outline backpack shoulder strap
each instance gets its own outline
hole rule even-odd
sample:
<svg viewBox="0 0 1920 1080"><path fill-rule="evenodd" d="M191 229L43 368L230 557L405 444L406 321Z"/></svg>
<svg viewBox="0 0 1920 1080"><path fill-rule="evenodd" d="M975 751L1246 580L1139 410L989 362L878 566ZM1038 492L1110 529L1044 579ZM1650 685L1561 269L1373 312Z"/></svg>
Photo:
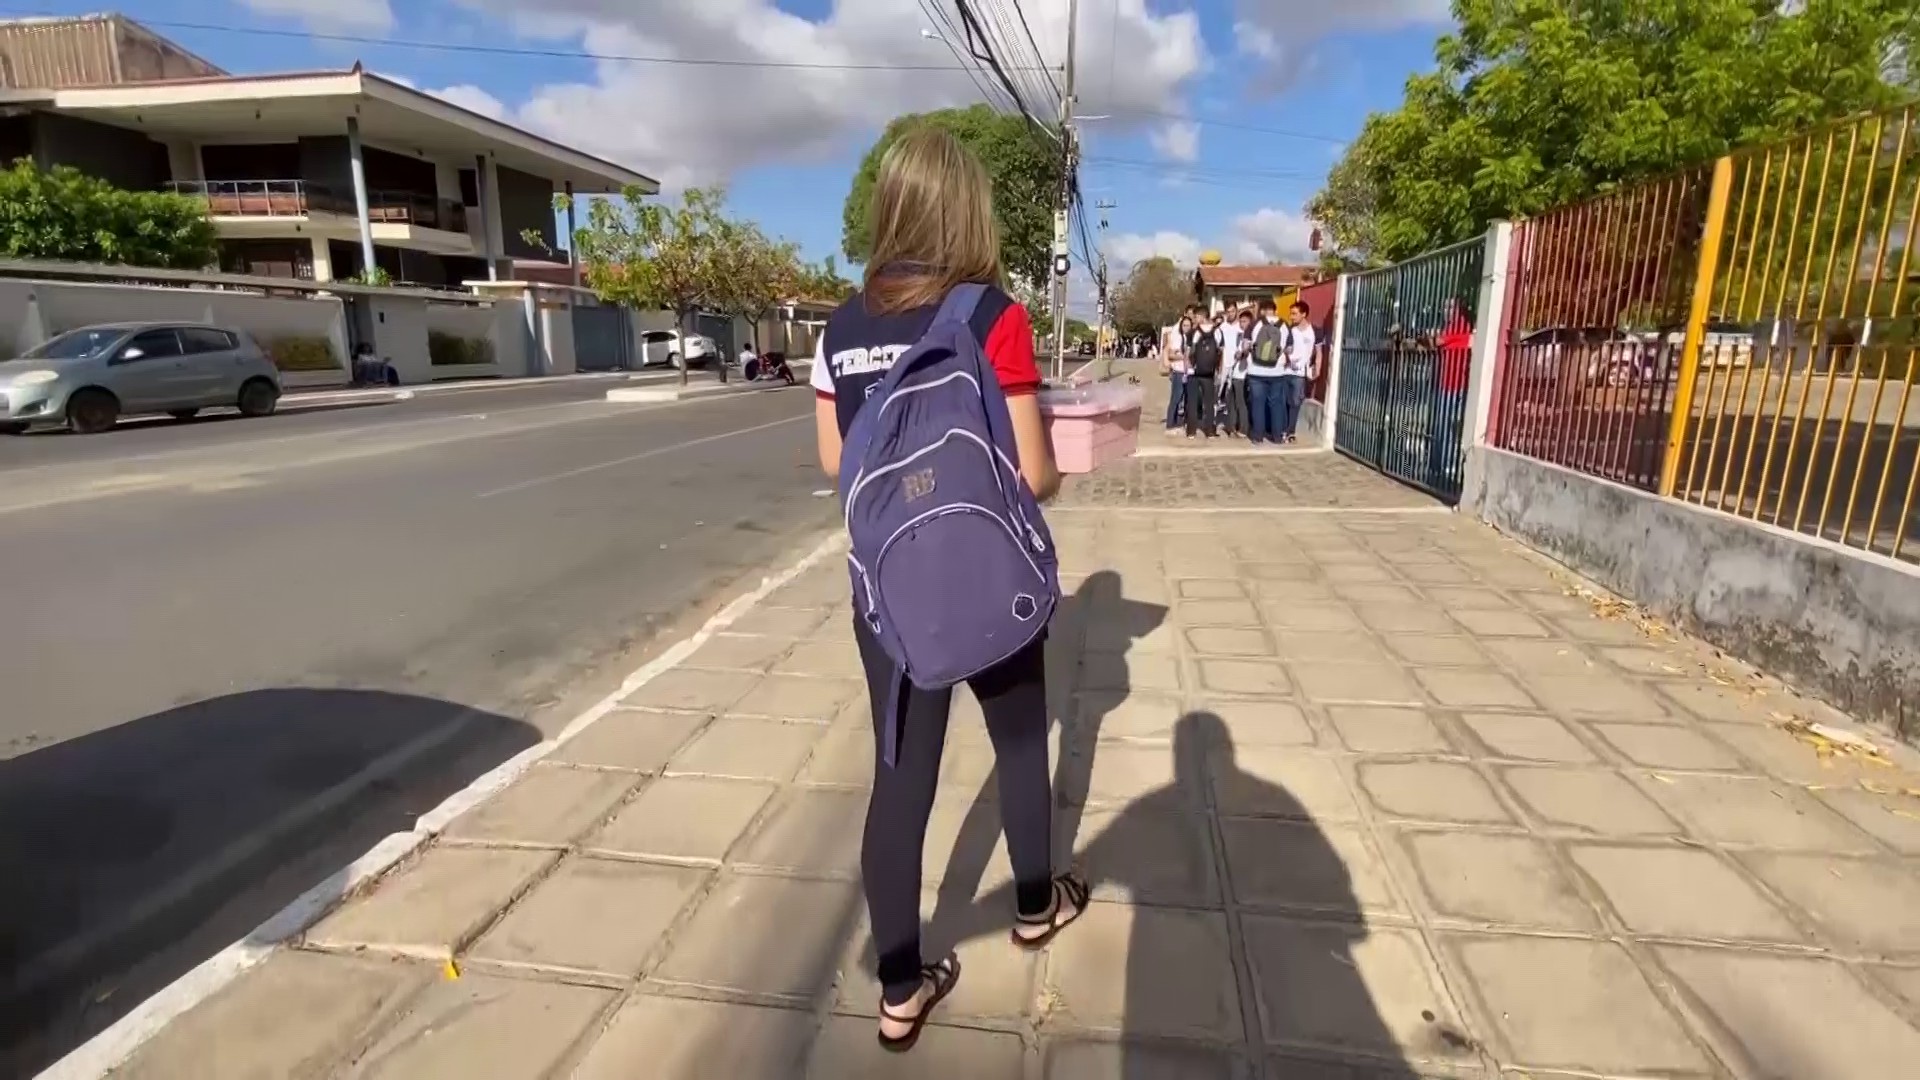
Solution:
<svg viewBox="0 0 1920 1080"><path fill-rule="evenodd" d="M966 282L953 287L945 297L934 318L933 325L949 322L968 324L986 295L987 287L978 283Z"/></svg>

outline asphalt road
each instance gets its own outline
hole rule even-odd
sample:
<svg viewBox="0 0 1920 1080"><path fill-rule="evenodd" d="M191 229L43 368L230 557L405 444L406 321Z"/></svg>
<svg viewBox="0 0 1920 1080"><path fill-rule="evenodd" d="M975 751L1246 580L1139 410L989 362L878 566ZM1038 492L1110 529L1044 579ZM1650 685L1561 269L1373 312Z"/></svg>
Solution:
<svg viewBox="0 0 1920 1080"><path fill-rule="evenodd" d="M811 459L811 397L803 390L749 392L670 405L610 406L602 383L559 383L428 396L380 406L301 412L267 420L148 425L103 436L38 435L0 441L0 563L7 648L0 650L0 991L0 1075L23 1075L51 1060L499 761L551 733L631 671L663 628L692 624L730 583L795 550L833 524L836 505Z"/></svg>

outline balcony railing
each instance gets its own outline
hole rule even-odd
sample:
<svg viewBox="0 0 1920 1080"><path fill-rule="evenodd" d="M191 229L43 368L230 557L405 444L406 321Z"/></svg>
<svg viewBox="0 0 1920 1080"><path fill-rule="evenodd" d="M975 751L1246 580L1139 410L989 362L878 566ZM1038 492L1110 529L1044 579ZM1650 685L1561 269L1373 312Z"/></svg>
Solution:
<svg viewBox="0 0 1920 1080"><path fill-rule="evenodd" d="M354 216L356 208L352 191L301 180L247 180L243 181L175 181L166 186L173 193L204 199L213 217L305 217L317 212ZM466 208L457 202L411 192L375 189L368 192L369 220L375 223L405 224L454 232L467 232Z"/></svg>

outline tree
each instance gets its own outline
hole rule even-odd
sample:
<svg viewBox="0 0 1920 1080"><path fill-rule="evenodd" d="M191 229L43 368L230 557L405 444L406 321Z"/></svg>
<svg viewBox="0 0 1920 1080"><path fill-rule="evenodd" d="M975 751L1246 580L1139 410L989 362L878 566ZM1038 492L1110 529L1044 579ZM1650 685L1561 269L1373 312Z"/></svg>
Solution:
<svg viewBox="0 0 1920 1080"><path fill-rule="evenodd" d="M1127 335L1156 335L1163 327L1176 323L1184 308L1192 302L1190 279L1168 258L1157 256L1136 262L1130 269L1127 278L1114 289L1111 307L1116 330Z"/></svg>
<svg viewBox="0 0 1920 1080"><path fill-rule="evenodd" d="M127 191L63 165L46 173L24 158L0 174L0 255L10 258L31 258L193 270L204 269L218 262L217 235L202 201L170 193Z"/></svg>
<svg viewBox="0 0 1920 1080"><path fill-rule="evenodd" d="M646 192L629 185L620 201L605 199L592 201L587 223L577 231L573 246L583 264L587 285L606 300L642 310L672 310L683 334L692 332L695 314L702 309L715 309L727 301L732 266L728 261L739 249L738 224L725 217L723 188L688 189L677 208L647 201ZM687 382L687 366L682 358L680 381ZM724 363L717 373L725 381Z"/></svg>
<svg viewBox="0 0 1920 1080"><path fill-rule="evenodd" d="M829 254L819 264L803 264L800 268L798 288L799 298L837 303L844 300L852 294L855 288L854 284L839 274L835 258Z"/></svg>
<svg viewBox="0 0 1920 1080"><path fill-rule="evenodd" d="M720 295L713 306L723 313L747 320L757 348L760 323L775 309L796 297L801 285L802 271L796 244L769 239L757 226L741 223L728 231L723 259L729 267Z"/></svg>
<svg viewBox="0 0 1920 1080"><path fill-rule="evenodd" d="M999 227L1003 267L1010 276L1040 282L1049 280L1054 209L1061 183L1062 162L1059 147L1023 117L999 114L983 104L966 108L905 115L891 122L862 160L843 209L843 251L850 260L864 264L872 248L868 216L872 190L884 153L903 133L918 125L931 124L948 130L979 157L992 180L995 215Z"/></svg>
<svg viewBox="0 0 1920 1080"><path fill-rule="evenodd" d="M1818 120L1893 104L1920 88L1920 66L1907 62L1920 44L1920 9L1907 0L1578 0L1453 0L1458 30L1437 44L1438 70L1409 78L1400 109L1371 116L1308 209L1341 254L1388 262L1473 235L1497 218L1526 215L1713 158L1735 146L1774 139Z"/></svg>

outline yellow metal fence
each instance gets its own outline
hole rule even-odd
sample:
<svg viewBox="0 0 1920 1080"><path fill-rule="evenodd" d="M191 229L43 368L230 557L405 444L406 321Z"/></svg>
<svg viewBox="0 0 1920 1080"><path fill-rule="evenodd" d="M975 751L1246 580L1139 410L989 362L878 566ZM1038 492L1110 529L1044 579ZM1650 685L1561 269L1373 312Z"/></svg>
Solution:
<svg viewBox="0 0 1920 1080"><path fill-rule="evenodd" d="M1920 524L1914 512L1920 477L1920 261L1913 258L1920 218L1920 108L1910 106L1830 125L1784 143L1741 150L1699 170L1603 199L1584 215L1642 204L1665 183L1705 191L1692 226L1642 233L1654 245L1614 264L1627 266L1629 287L1604 289L1607 302L1559 321L1538 314L1560 305L1523 297L1527 289L1573 288L1529 279L1524 253L1514 267L1500 400L1512 449L1743 517L1911 562L1920 562ZM1537 382L1545 371L1555 385L1524 392L1530 402L1584 403L1573 430L1608 432L1587 414L1631 413L1618 430L1634 432L1634 417L1666 424L1657 477L1604 440L1549 438L1550 452L1524 443L1514 415L1543 412L1520 399L1529 372ZM1536 364L1522 368L1523 341L1542 339L1541 327L1564 322L1570 335L1641 340L1635 365L1604 365L1616 385L1585 388L1591 372ZM1668 331L1665 264L1681 269L1685 328ZM1615 274L1579 273L1582 297ZM1617 334L1570 324L1582 321L1612 326Z"/></svg>

